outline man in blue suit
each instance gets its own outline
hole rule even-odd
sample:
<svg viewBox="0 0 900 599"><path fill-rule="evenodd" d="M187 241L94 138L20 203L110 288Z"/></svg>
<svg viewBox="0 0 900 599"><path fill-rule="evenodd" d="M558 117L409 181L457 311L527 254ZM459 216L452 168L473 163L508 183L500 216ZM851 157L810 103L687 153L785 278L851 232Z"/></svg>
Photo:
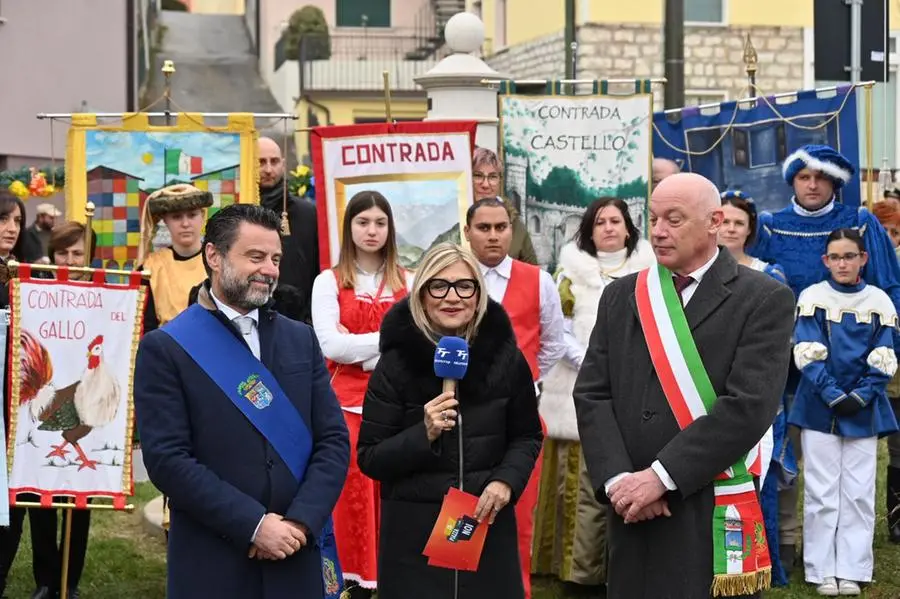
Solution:
<svg viewBox="0 0 900 599"><path fill-rule="evenodd" d="M308 325L285 318L270 308L282 254L278 215L260 206L238 204L221 210L208 221L203 256L209 278L200 291L197 303L141 341L136 362L134 396L145 461L152 481L169 499L171 518L168 549L167 598L268 599L337 597L341 580L329 519L341 491L349 461L348 435L316 337Z"/></svg>

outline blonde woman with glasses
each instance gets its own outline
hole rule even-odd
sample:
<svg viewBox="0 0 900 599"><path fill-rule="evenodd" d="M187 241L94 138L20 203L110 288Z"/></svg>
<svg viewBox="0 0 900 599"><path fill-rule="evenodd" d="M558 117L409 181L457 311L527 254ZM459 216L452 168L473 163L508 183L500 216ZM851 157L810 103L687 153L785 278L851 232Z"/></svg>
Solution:
<svg viewBox="0 0 900 599"><path fill-rule="evenodd" d="M541 447L542 435L530 367L517 347L512 327L503 307L488 298L481 273L472 254L454 244L439 244L427 252L419 266L410 296L396 304L385 317L381 330L381 357L371 377L363 406L363 419L358 441L358 460L361 471L381 483L381 530L378 557L379 599L406 599L420 596L432 599L450 599L456 595L470 599L522 599L524 592L518 556L516 517L512 506L525 488ZM438 517L445 494L452 486L479 497L474 519L489 528L477 572L451 570L429 565L422 552ZM456 392L442 393L442 381L433 374L435 346L442 336L462 336L469 344L469 367Z"/></svg>

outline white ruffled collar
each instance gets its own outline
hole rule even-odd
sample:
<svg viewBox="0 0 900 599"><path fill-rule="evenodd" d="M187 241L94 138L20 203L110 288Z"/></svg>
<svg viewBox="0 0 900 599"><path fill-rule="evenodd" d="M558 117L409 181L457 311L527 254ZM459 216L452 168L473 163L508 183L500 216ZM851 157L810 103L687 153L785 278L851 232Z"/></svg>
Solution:
<svg viewBox="0 0 900 599"><path fill-rule="evenodd" d="M835 203L834 197L824 206L818 210L811 211L801 206L796 200L796 196L792 196L791 200L794 212L800 216L811 217L816 217L823 216L829 213L833 210Z"/></svg>

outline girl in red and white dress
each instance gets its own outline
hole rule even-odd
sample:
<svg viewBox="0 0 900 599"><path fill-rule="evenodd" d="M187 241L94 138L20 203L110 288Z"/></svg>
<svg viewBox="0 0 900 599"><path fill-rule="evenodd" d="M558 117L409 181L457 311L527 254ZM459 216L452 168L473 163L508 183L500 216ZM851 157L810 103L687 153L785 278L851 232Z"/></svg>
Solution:
<svg viewBox="0 0 900 599"><path fill-rule="evenodd" d="M370 597L377 584L377 563L379 496L378 484L361 473L356 461L356 444L362 417L362 406L370 375L379 358L379 331L384 314L394 303L407 295L411 277L401 265L398 256L394 221L390 205L383 195L374 191L363 191L354 195L347 205L343 221L340 257L336 266L319 274L314 283L312 293L312 315L313 325L332 376L332 386L341 405L350 436L350 464L346 482L333 514L334 526L339 558L345 581L352 586L351 598Z"/></svg>

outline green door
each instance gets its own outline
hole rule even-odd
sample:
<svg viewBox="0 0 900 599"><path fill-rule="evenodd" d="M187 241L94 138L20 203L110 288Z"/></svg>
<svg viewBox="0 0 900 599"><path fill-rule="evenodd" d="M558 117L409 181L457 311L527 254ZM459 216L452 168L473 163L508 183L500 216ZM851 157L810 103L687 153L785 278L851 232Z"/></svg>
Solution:
<svg viewBox="0 0 900 599"><path fill-rule="evenodd" d="M338 27L391 27L390 9L391 0L337 0L336 15Z"/></svg>

